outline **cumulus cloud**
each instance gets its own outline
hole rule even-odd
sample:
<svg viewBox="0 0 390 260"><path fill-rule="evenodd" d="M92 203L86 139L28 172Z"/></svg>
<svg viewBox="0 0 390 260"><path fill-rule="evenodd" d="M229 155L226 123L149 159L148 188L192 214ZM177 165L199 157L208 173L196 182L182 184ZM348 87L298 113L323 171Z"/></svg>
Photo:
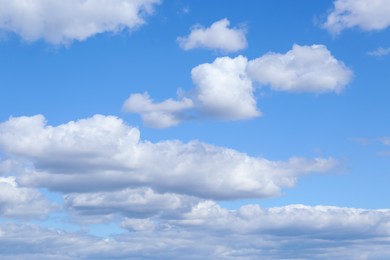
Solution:
<svg viewBox="0 0 390 260"><path fill-rule="evenodd" d="M235 52L243 49L247 47L247 43L245 35L246 31L244 27L236 28L229 28L230 24L230 20L226 19L227 18L214 22L208 29L198 25L193 27L190 33L187 37L178 37L179 46L185 50L189 50L197 48L202 48L225 51L226 52Z"/></svg>
<svg viewBox="0 0 390 260"><path fill-rule="evenodd" d="M387 0L335 0L333 10L329 14L326 21L323 26L332 33L337 34L343 30L349 28L358 27L365 31L380 30L387 28L390 24L390 6Z"/></svg>
<svg viewBox="0 0 390 260"><path fill-rule="evenodd" d="M49 202L38 190L30 188L23 187L19 187L14 177L7 176L9 177L0 177L0 216L9 218L16 217L44 217L53 210L55 209L54 203Z"/></svg>
<svg viewBox="0 0 390 260"><path fill-rule="evenodd" d="M47 125L43 116L23 117L12 118L0 125L0 148L10 156L29 162L30 167L22 173L19 179L22 184L49 188L56 191L69 192L84 192L117 190L132 187L149 187L160 193L168 192L205 198L222 199L259 198L279 195L283 187L293 187L298 176L312 172L325 172L333 170L337 165L337 161L331 158L317 158L313 159L293 158L286 161L271 161L263 158L250 156L228 148L214 146L196 141L185 143L178 141L164 141L156 143L141 140L139 130L126 125L118 118L111 116L94 115L93 117L57 126Z"/></svg>
<svg viewBox="0 0 390 260"><path fill-rule="evenodd" d="M316 93L327 92L341 92L347 84L351 81L353 73L344 64L333 57L328 49L323 45L302 46L294 45L292 49L284 54L274 53L270 53L256 59L250 61L248 65L248 73L253 79L264 85L269 85L272 89L281 91L302 92L312 92Z"/></svg>
<svg viewBox="0 0 390 260"><path fill-rule="evenodd" d="M376 56L378 57L390 55L390 48L388 48L378 47L378 48L369 52L368 51L368 55L372 56Z"/></svg>
<svg viewBox="0 0 390 260"><path fill-rule="evenodd" d="M226 57L216 58L214 62L201 64L192 69L191 74L195 88L177 100L169 99L159 103L154 103L147 94L133 94L124 102L124 111L140 114L146 125L158 128L170 127L188 119L209 117L224 120L240 120L258 117L262 114L257 107L257 102L255 97L256 85L267 86L276 91L320 93L329 92L341 92L352 79L353 73L343 62L336 59L324 45L316 45L306 46L294 45L292 49L285 54L277 53L269 53L253 60L249 60L241 55L234 58Z"/></svg>
<svg viewBox="0 0 390 260"><path fill-rule="evenodd" d="M160 0L138 0L134 1L128 0L69 0L65 1L59 0L20 0L16 1L0 0L0 4L2 7L0 11L0 30L12 32L17 34L27 41L35 41L41 39L53 44L66 44L75 40L81 41L100 33L109 32L117 32L127 29L131 30L145 23L144 19L145 15L151 14L154 6L160 2Z"/></svg>
<svg viewBox="0 0 390 260"><path fill-rule="evenodd" d="M131 232L105 238L100 238L80 233L71 233L41 228L33 225L0 224L0 251L5 259L18 259L22 258L35 259L70 259L81 258L90 259L141 258L150 257L162 259L170 259L180 256L190 259L223 258L258 259L283 259L287 258L302 259L387 259L390 255L388 249L390 238L390 210L371 210L325 206L290 205L282 207L264 209L256 205L246 205L236 210L225 209L210 201L206 201L194 206L191 211L185 214L179 219L148 219L126 218L120 225Z"/></svg>
<svg viewBox="0 0 390 260"><path fill-rule="evenodd" d="M156 128L162 128L177 125L185 116L182 112L191 108L194 106L192 99L184 98L178 101L171 99L165 100L164 102L158 103L153 102L148 94L144 93L145 94L134 94L129 97L123 105L123 109L128 112L140 114L145 124L148 126Z"/></svg>

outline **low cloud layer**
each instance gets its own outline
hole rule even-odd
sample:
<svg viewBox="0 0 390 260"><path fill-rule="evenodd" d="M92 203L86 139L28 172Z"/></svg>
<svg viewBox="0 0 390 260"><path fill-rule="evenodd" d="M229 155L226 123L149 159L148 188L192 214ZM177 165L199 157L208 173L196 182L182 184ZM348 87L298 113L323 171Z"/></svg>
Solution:
<svg viewBox="0 0 390 260"><path fill-rule="evenodd" d="M135 1L123 0L105 0L101 1L97 0L68 0L64 1L60 0L20 0L16 1L0 0L0 30L12 32L17 34L26 41L35 41L41 39L53 44L67 44L73 41L82 41L97 34L107 32L119 32L125 29L132 30L145 23L144 18L147 15L152 13L154 6L160 2L160 0L139 0Z"/></svg>
<svg viewBox="0 0 390 260"><path fill-rule="evenodd" d="M0 125L0 148L10 157L17 158L29 166L21 172L18 180L22 185L42 187L61 192L80 192L110 191L136 187L148 187L160 193L175 193L203 198L220 199L258 198L277 196L283 187L293 187L298 176L313 172L327 172L335 169L337 161L331 158L320 158L310 159L294 157L286 161L271 161L264 158L253 157L228 148L214 146L196 141L185 143L177 141L164 141L156 143L141 140L139 130L126 125L118 117L97 115L93 117L57 126L47 125L43 116L12 118Z"/></svg>
<svg viewBox="0 0 390 260"><path fill-rule="evenodd" d="M390 24L390 6L388 0L335 0L333 10L329 14L326 21L323 26L325 28L333 34L338 34L345 29L357 27L365 31L380 30L386 29Z"/></svg>
<svg viewBox="0 0 390 260"><path fill-rule="evenodd" d="M29 225L4 224L0 225L0 250L4 259L18 259L22 258L35 259L74 259L82 257L86 259L129 258L148 258L171 259L178 256L188 259L213 258L239 258L243 259L274 258L285 258L304 259L308 258L325 259L385 259L389 257L388 245L390 237L390 210L370 210L321 206L290 205L283 207L264 209L256 205L247 205L235 210L227 210L208 200L196 205L187 213L175 218L165 219L148 219L126 218L120 225L129 231L103 239L79 232L71 233ZM16 251L11 249L20 248Z"/></svg>
<svg viewBox="0 0 390 260"><path fill-rule="evenodd" d="M229 20L227 18L214 22L209 28L205 28L199 25L192 27L190 34L186 37L180 37L177 39L179 43L181 48L185 50L189 50L197 48L201 48L224 51L225 52L235 52L243 49L247 47L247 43L245 35L246 31L244 27L238 28L229 28L230 24Z"/></svg>
<svg viewBox="0 0 390 260"><path fill-rule="evenodd" d="M269 53L255 59L250 60L240 55L235 58L225 57L216 58L213 63L204 63L193 68L191 72L192 80L195 86L193 90L176 100L171 99L161 102L155 102L146 94L133 94L124 102L124 110L127 112L140 114L145 124L150 127L161 128L177 125L181 122L195 118L205 118L209 117L224 120L243 120L257 117L262 114L257 107L257 102L255 97L256 85L267 86L276 91L320 93L332 92L339 93L350 83L353 77L353 73L343 62L336 59L324 45L316 45L306 46L294 45L292 49L285 54L275 53Z"/></svg>

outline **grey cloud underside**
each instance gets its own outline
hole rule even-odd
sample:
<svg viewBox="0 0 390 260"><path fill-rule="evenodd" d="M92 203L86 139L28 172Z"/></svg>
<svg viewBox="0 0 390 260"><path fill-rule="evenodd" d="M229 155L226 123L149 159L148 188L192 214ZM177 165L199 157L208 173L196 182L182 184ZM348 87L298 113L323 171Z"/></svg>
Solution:
<svg viewBox="0 0 390 260"><path fill-rule="evenodd" d="M259 198L276 196L280 194L282 188L294 186L298 176L313 172L327 172L335 169L337 161L331 158L320 158L310 159L293 157L286 161L272 161L262 158L252 157L234 150L210 145L196 141L185 143L178 141L164 141L156 143L141 140L138 129L125 125L122 120L112 116L97 115L93 117L57 126L46 125L43 116L12 118L0 125L0 146L9 156L28 163L19 173L17 180L21 185L41 187L66 193L73 192L113 191L126 188L149 187L159 193L175 193L203 198L222 199Z"/></svg>
<svg viewBox="0 0 390 260"><path fill-rule="evenodd" d="M169 220L134 220L124 221L123 228L129 227L130 232L104 239L80 233L70 233L45 229L30 225L0 225L0 251L3 259L17 259L21 257L32 259L77 259L136 258L158 257L160 259L171 259L179 256L186 259L224 258L257 259L261 257L265 259L303 258L328 259L385 259L390 256L387 245L390 241L390 210L368 210L320 206L314 207L299 205L291 205L286 207L263 209L255 205L247 205L235 211L226 210L211 202L204 202L194 207L190 213L182 215L181 219Z"/></svg>

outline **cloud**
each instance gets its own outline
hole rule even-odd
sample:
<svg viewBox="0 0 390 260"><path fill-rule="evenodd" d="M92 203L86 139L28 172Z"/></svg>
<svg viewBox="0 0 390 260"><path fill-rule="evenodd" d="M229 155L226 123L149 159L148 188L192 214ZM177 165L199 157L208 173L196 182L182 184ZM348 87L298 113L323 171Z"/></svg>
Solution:
<svg viewBox="0 0 390 260"><path fill-rule="evenodd" d="M213 23L209 28L205 28L201 26L197 26L193 27L188 37L178 37L178 41L181 48L185 50L189 50L197 48L203 48L223 51L226 52L235 52L247 48L247 43L245 35L246 31L244 27L238 28L229 28L230 22L226 18Z"/></svg>
<svg viewBox="0 0 390 260"><path fill-rule="evenodd" d="M184 259L227 258L254 259L284 259L288 258L301 259L313 258L318 259L385 259L389 258L388 244L390 237L390 210L372 210L326 206L291 205L267 209L254 205L246 205L236 210L228 210L209 200L193 206L192 210L178 219L148 219L126 218L120 224L131 232L105 238L100 238L78 232L72 233L51 229L45 229L32 225L0 224L0 251L3 259L18 259L22 258L35 259L74 259L78 258L89 259L137 258L148 258L171 259L181 255Z"/></svg>
<svg viewBox="0 0 390 260"><path fill-rule="evenodd" d="M97 34L107 32L119 32L125 29L132 30L145 23L144 18L147 15L152 13L154 5L158 4L161 0L138 0L134 1L124 0L69 0L65 1L59 0L20 0L16 1L0 0L0 4L2 7L0 11L0 30L12 32L17 34L27 41L35 41L41 39L53 44L67 44L73 41L82 41Z"/></svg>
<svg viewBox="0 0 390 260"><path fill-rule="evenodd" d="M390 48L388 48L378 47L378 48L372 51L368 52L368 55L373 56L381 57L382 56L386 56L390 54Z"/></svg>
<svg viewBox="0 0 390 260"><path fill-rule="evenodd" d="M373 0L369 1L365 0L335 0L333 10L329 14L326 21L322 26L333 34L339 34L342 30L355 27L358 27L365 31L380 30L386 29L390 24L390 6L387 0Z"/></svg>
<svg viewBox="0 0 390 260"><path fill-rule="evenodd" d="M262 86L269 86L272 90L292 92L305 92L316 93L333 92L340 93L353 78L353 72L340 61L336 59L324 45L316 45L306 46L294 45L292 49L285 54L275 53L269 53L252 60L240 55L234 58L226 57L218 57L211 63L201 64L192 69L191 74L195 88L187 93L182 94L178 100L169 99L159 103L153 102L147 94L132 94L125 102L123 107L126 112L139 113L147 126L158 128L163 128L176 125L183 121L199 118L215 118L221 120L241 120L254 118L261 115L255 98L256 84Z"/></svg>
<svg viewBox="0 0 390 260"><path fill-rule="evenodd" d="M293 157L286 161L272 161L258 157L252 157L234 150L195 141L184 143L177 141L165 141L154 143L141 140L139 130L126 125L116 117L99 115L57 126L47 125L43 116L12 118L0 124L0 148L11 157L26 162L26 169L20 173L18 180L25 185L43 187L66 193L75 192L94 192L111 191L129 188L149 187L159 193L174 193L202 198L223 199L256 198L270 197L279 195L283 187L293 187L297 178L303 174L314 172L327 172L335 169L337 161L331 158L320 158L310 159Z"/></svg>
<svg viewBox="0 0 390 260"><path fill-rule="evenodd" d="M54 203L49 202L39 191L31 188L19 187L14 177L0 177L0 216L4 218L27 217L44 217L53 210L55 209Z"/></svg>
<svg viewBox="0 0 390 260"><path fill-rule="evenodd" d="M158 193L149 188L143 188L127 189L109 192L75 193L65 195L64 200L65 206L80 215L88 216L107 215L119 214L124 216L128 216L132 218L142 218L159 216L164 215L176 215L182 212L190 210L193 205L199 202L199 199L192 197L169 193Z"/></svg>
<svg viewBox="0 0 390 260"><path fill-rule="evenodd" d="M177 101L172 99L165 100L164 102L158 103L153 102L148 94L144 93L145 94L134 94L129 97L124 103L123 108L126 112L136 113L140 114L145 124L148 126L156 128L163 128L172 126L176 125L181 121L184 116L182 111L192 108L194 105L192 100L187 98L182 99Z"/></svg>
<svg viewBox="0 0 390 260"><path fill-rule="evenodd" d="M269 85L273 90L295 92L311 92L315 93L330 92L341 92L347 84L351 81L353 73L341 62L334 58L324 45L320 45L304 46L294 45L292 49L285 54L274 53L270 53L256 59L250 61L248 65L248 72L249 76L263 85Z"/></svg>

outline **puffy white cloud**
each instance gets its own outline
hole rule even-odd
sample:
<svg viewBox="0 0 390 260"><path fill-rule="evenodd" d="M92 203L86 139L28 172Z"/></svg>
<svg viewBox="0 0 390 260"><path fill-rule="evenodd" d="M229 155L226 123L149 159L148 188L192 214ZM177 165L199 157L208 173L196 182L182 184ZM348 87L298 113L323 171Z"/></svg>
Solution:
<svg viewBox="0 0 390 260"><path fill-rule="evenodd" d="M190 33L187 37L179 37L178 41L181 47L185 50L190 50L196 48L202 48L218 50L229 52L233 52L241 50L247 47L247 43L245 35L246 31L244 27L238 28L229 28L230 24L229 20L226 18L213 23L209 28L205 28L201 26L197 26L193 27Z"/></svg>
<svg viewBox="0 0 390 260"><path fill-rule="evenodd" d="M274 53L270 53L256 59L250 61L248 65L248 72L249 76L263 85L269 85L272 89L281 91L304 92L312 92L316 93L327 92L341 92L347 84L351 81L353 74L351 70L347 68L344 64L333 57L327 48L323 45L302 46L294 45L292 49L285 54Z"/></svg>
<svg viewBox="0 0 390 260"><path fill-rule="evenodd" d="M50 43L57 44L66 44L75 40L81 41L100 33L107 32L118 32L124 29L133 29L143 24L145 15L150 14L153 10L154 5L158 4L161 0L69 0L65 1L59 0L20 0L16 1L0 0L0 29L16 33L26 40L31 41L42 39Z"/></svg>
<svg viewBox="0 0 390 260"><path fill-rule="evenodd" d="M252 157L234 150L210 145L196 141L185 143L177 141L165 141L154 143L140 140L139 131L124 124L122 120L112 116L96 115L90 118L53 127L46 124L42 116L12 118L0 125L0 146L9 156L26 160L34 168L28 168L18 179L25 185L34 185L64 192L83 192L116 190L131 187L149 187L160 193L166 192L189 195L204 198L227 199L250 198L259 198L279 195L283 187L292 187L300 175L311 172L324 172L332 170L337 166L337 161L333 159L318 158L312 159L292 158L287 161L272 161L262 158Z"/></svg>
<svg viewBox="0 0 390 260"><path fill-rule="evenodd" d="M337 34L346 28L358 27L366 31L377 30L381 30L387 28L390 24L390 5L388 1L389 0L335 0L333 9L328 16L326 21L323 26L332 33Z"/></svg>
<svg viewBox="0 0 390 260"><path fill-rule="evenodd" d="M9 218L16 217L42 217L46 216L49 212L55 209L54 203L49 202L39 191L31 188L19 187L14 177L0 177L0 216Z"/></svg>
<svg viewBox="0 0 390 260"><path fill-rule="evenodd" d="M316 45L306 46L294 45L292 49L285 54L275 53L269 53L251 61L240 55L235 58L225 57L216 58L214 62L201 64L192 69L191 74L195 88L186 95L184 94L177 100L169 99L159 103L154 103L147 94L133 94L124 102L124 111L140 114L146 125L157 128L170 127L188 119L209 117L224 120L240 120L258 117L262 114L257 107L257 102L255 96L255 82L262 86L266 85L277 91L321 93L326 92L341 92L353 78L353 72L340 61L336 59L324 45Z"/></svg>
<svg viewBox="0 0 390 260"><path fill-rule="evenodd" d="M158 128L162 128L176 125L181 121L184 116L183 111L187 110L193 107L193 102L191 99L185 98L177 101L172 99L165 100L164 102L159 103L155 103L150 99L149 94L145 93L143 94L134 94L129 97L125 102L122 108L127 112L136 113L140 114L144 122L148 126Z"/></svg>
<svg viewBox="0 0 390 260"><path fill-rule="evenodd" d="M227 120L247 119L259 116L261 114L257 109L254 94L254 88L251 79L246 75L247 59L241 55L235 58L224 57L218 58L211 64L205 63L193 68L191 72L193 81L196 86L194 99L199 110L208 115Z"/></svg>
<svg viewBox="0 0 390 260"><path fill-rule="evenodd" d="M388 246L390 239L390 210L371 210L325 206L290 205L283 207L264 209L256 205L247 205L235 210L227 210L208 200L197 205L180 219L125 219L120 225L132 232L106 238L99 238L78 232L74 233L45 229L30 225L0 224L0 250L2 259L18 259L22 258L35 259L77 259L147 258L171 259L178 256L191 259L214 259L229 258L252 259L285 259L289 258L300 259L386 259L390 257Z"/></svg>
<svg viewBox="0 0 390 260"><path fill-rule="evenodd" d="M380 57L383 56L390 55L390 48L377 47L379 48L376 49L368 52L368 55L372 56L376 56Z"/></svg>

